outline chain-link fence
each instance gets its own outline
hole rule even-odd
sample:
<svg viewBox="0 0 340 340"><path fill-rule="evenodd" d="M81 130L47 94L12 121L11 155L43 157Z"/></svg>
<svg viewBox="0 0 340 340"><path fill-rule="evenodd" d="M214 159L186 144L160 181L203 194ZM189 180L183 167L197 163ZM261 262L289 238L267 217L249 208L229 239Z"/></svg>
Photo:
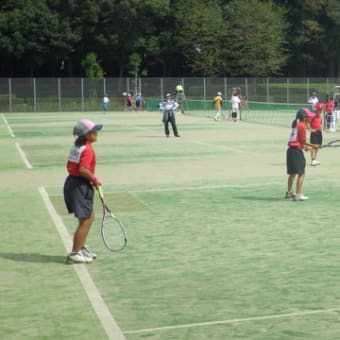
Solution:
<svg viewBox="0 0 340 340"><path fill-rule="evenodd" d="M336 91L336 85L340 83L340 79L329 78L225 78L107 78L101 79L79 78L0 78L0 112L22 112L77 111L95 111L102 110L102 98L106 93L110 99L109 110L114 111L120 111L126 109L126 94L130 93L134 97L138 92L142 94L144 109L148 109L146 105L148 99L162 99L165 92L175 93L175 86L180 83L184 88L185 98L195 100L211 100L218 92L222 92L226 100L230 97L233 89L238 87L242 96L254 102L293 104L306 104L312 91L316 91L320 101L324 101L327 94L333 95Z"/></svg>

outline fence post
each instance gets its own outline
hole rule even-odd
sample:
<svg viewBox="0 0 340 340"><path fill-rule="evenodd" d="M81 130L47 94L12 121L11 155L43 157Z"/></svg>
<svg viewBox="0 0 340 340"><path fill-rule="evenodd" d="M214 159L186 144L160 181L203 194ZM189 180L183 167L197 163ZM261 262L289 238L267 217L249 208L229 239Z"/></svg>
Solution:
<svg viewBox="0 0 340 340"><path fill-rule="evenodd" d="M329 88L329 79L327 78L326 77L327 81L326 79L327 87L327 93L329 94L330 93Z"/></svg>
<svg viewBox="0 0 340 340"><path fill-rule="evenodd" d="M228 96L227 83L227 77L224 77L224 97L226 101Z"/></svg>
<svg viewBox="0 0 340 340"><path fill-rule="evenodd" d="M203 97L205 104L206 102L206 79L204 76L203 81L203 93L204 99ZM206 105L205 108L206 110Z"/></svg>
<svg viewBox="0 0 340 340"><path fill-rule="evenodd" d="M290 101L289 94L289 79L287 76L287 96L286 101L288 105Z"/></svg>
<svg viewBox="0 0 340 340"><path fill-rule="evenodd" d="M266 90L267 94L266 92L267 99L267 103L271 102L269 100L269 78L266 78Z"/></svg>
<svg viewBox="0 0 340 340"><path fill-rule="evenodd" d="M84 80L85 79L81 78L81 112L84 112Z"/></svg>
<svg viewBox="0 0 340 340"><path fill-rule="evenodd" d="M57 80L57 84L58 100L58 111L61 112L61 80L58 76Z"/></svg>
<svg viewBox="0 0 340 340"><path fill-rule="evenodd" d="M36 78L33 78L33 104L34 102L33 107L34 107L33 109L35 113L36 111Z"/></svg>
<svg viewBox="0 0 340 340"><path fill-rule="evenodd" d="M308 102L309 98L310 88L309 90L310 85L309 82L309 78L306 79L307 83L306 85L308 86L306 86L307 90L307 101L305 102Z"/></svg>
<svg viewBox="0 0 340 340"><path fill-rule="evenodd" d="M9 112L12 112L12 107L13 109L12 104L12 85L11 78L8 79L9 95Z"/></svg>

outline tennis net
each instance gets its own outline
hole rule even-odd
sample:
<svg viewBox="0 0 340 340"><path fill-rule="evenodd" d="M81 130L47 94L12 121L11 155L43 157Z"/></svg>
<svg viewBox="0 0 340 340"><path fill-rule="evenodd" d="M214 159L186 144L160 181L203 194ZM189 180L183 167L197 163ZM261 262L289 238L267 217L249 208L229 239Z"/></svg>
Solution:
<svg viewBox="0 0 340 340"><path fill-rule="evenodd" d="M302 107L308 107L308 105L300 104L295 104L256 102L250 101L246 103L242 103L242 107L240 115L240 120L257 123L282 126L290 126L292 120L293 120L298 109ZM189 115L213 118L215 115L215 110L213 100L190 100L186 99L183 104L185 114ZM160 100L148 99L147 104L148 111L157 111ZM228 101L224 101L222 109L227 117L230 112L230 105Z"/></svg>

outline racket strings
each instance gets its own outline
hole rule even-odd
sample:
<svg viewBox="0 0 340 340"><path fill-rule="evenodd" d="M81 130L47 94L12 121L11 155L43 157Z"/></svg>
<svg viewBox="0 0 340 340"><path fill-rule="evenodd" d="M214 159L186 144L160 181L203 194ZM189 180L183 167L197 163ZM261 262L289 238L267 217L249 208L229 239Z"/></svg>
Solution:
<svg viewBox="0 0 340 340"><path fill-rule="evenodd" d="M124 227L117 217L112 214L104 214L103 221L101 231L104 243L109 250L113 251L117 251L121 250L126 246L127 240L126 233Z"/></svg>

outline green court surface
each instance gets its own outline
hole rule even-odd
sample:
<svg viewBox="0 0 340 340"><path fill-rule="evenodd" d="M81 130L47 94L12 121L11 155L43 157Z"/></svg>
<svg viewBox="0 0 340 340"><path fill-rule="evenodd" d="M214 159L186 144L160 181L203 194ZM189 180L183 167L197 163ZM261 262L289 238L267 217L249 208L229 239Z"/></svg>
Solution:
<svg viewBox="0 0 340 340"><path fill-rule="evenodd" d="M263 125L247 122L215 121L206 117L177 114L177 123L181 138L165 138L160 113L107 112L103 113L14 113L2 114L0 119L1 159L1 215L0 284L1 290L0 339L159 339L163 340L252 339L337 339L340 333L340 208L340 149L322 149L319 153L320 166L310 167L310 155L306 153L307 164L304 193L311 198L305 202L284 201L287 181L285 162L286 145L290 132L290 127ZM97 177L101 180L108 204L126 226L129 245L120 254L107 251L100 237L101 208L97 196L95 207L97 216L87 243L97 253L98 259L90 265L66 265L65 260L77 222L73 215L67 215L62 196L63 183L66 176L66 158L73 142L72 129L77 119L88 118L105 125L94 145L97 156ZM339 138L339 133L324 133L325 142Z"/></svg>

